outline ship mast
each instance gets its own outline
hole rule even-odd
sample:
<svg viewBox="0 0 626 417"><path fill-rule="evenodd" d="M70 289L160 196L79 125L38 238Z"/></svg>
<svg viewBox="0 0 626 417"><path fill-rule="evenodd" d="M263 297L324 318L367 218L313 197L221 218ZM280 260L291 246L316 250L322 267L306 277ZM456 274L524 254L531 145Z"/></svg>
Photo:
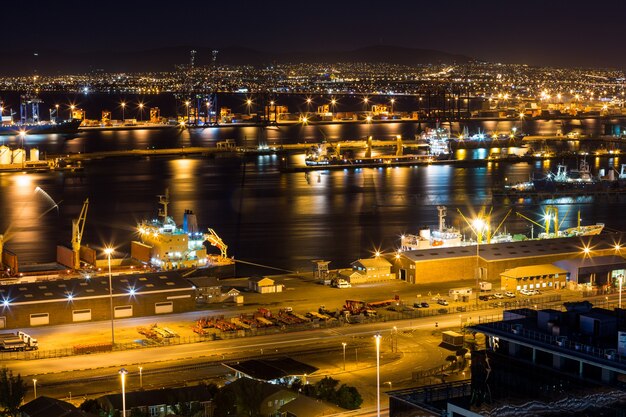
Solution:
<svg viewBox="0 0 626 417"><path fill-rule="evenodd" d="M442 234L445 228L445 220L447 209L445 206L437 206L437 209L439 213L439 232Z"/></svg>
<svg viewBox="0 0 626 417"><path fill-rule="evenodd" d="M163 206L162 210L161 207L158 212L158 216L163 218L164 225L167 221L168 212L169 196L169 188L166 188L165 193L165 195L158 195L159 199L159 204Z"/></svg>

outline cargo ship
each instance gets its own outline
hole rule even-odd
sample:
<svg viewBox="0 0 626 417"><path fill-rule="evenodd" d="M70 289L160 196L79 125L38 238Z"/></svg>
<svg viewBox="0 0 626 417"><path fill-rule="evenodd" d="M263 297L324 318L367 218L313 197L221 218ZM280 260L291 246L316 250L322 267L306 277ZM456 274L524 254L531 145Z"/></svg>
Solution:
<svg viewBox="0 0 626 417"><path fill-rule="evenodd" d="M400 252L416 250L476 245L477 241L466 240L459 229L446 225L445 220L447 210L445 206L438 206L439 216L439 224L438 229L433 230L427 227L420 229L419 234L403 234L400 238ZM486 244L504 243L509 242L527 240L560 238L599 235L603 230L605 225L601 222L593 225L582 225L579 212L577 226L558 231L558 213L556 207L548 205L545 219L545 224L541 224L519 213L517 215L546 230L535 237L534 235L528 236L521 234L512 235L506 232L493 234L487 238ZM550 232L550 226L554 224L554 231Z"/></svg>
<svg viewBox="0 0 626 417"><path fill-rule="evenodd" d="M211 227L206 234L199 231L195 214L189 210L184 211L183 227L179 227L168 212L169 198L169 191L166 190L165 194L158 196L161 207L156 219L142 221L137 227L141 242L135 241L131 242L131 257L147 265L160 270L191 270L199 268L218 268L224 270L220 272L234 271L234 260L226 255L228 246ZM220 249L220 255L209 255L205 246L205 242Z"/></svg>
<svg viewBox="0 0 626 417"><path fill-rule="evenodd" d="M30 135L35 134L69 134L78 132L81 120L68 120L70 121L54 122L43 121L36 123L4 123L0 125L0 135L21 135L26 134Z"/></svg>
<svg viewBox="0 0 626 417"><path fill-rule="evenodd" d="M588 164L584 158L581 162L578 169L568 170L567 164L558 164L556 173L549 172L544 177L531 179L531 180L504 186L503 190L505 195L538 194L542 193L573 194L582 193L589 194L609 192L626 192L626 164L622 164L620 172L616 174L614 168L609 168L607 175L602 174L595 176L592 174Z"/></svg>

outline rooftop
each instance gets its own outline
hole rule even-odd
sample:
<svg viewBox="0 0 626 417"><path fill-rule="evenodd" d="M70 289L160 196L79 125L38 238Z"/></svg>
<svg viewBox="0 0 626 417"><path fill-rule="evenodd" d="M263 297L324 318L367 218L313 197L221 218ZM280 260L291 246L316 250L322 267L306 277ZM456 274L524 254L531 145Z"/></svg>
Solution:
<svg viewBox="0 0 626 417"><path fill-rule="evenodd" d="M309 365L295 360L288 357L280 357L271 359L256 359L225 364L223 365L256 380L269 381L289 376L306 375L310 375L319 369Z"/></svg>

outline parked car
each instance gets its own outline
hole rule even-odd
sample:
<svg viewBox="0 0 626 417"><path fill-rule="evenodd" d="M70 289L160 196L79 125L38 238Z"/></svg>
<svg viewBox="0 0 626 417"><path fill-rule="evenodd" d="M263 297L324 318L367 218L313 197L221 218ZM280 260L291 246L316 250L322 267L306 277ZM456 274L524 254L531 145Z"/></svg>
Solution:
<svg viewBox="0 0 626 417"><path fill-rule="evenodd" d="M522 294L528 296L533 295L533 293L529 290L525 289L521 289L519 290L520 294Z"/></svg>
<svg viewBox="0 0 626 417"><path fill-rule="evenodd" d="M498 299L500 299L504 298L504 295L502 293L496 292L498 293L494 293L493 296Z"/></svg>
<svg viewBox="0 0 626 417"><path fill-rule="evenodd" d="M489 296L487 295L479 295L479 300L483 301L487 301L489 300Z"/></svg>
<svg viewBox="0 0 626 417"><path fill-rule="evenodd" d="M437 300L437 303L444 306L448 306L449 304L447 300L443 299L441 299L441 298Z"/></svg>
<svg viewBox="0 0 626 417"><path fill-rule="evenodd" d="M515 294L514 293L510 291L506 291L504 294L506 297L511 298L515 298Z"/></svg>
<svg viewBox="0 0 626 417"><path fill-rule="evenodd" d="M417 302L412 305L416 308L420 308L422 307L421 303L419 303Z"/></svg>
<svg viewBox="0 0 626 417"><path fill-rule="evenodd" d="M424 308L428 308L430 307L428 303L426 302L421 302L421 307Z"/></svg>

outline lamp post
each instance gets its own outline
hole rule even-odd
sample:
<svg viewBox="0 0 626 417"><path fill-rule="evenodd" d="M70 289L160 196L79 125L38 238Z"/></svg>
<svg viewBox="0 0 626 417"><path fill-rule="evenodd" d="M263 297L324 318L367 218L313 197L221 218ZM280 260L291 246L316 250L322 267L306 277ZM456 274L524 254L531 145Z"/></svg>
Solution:
<svg viewBox="0 0 626 417"><path fill-rule="evenodd" d="M73 113L75 109L75 105L73 104L71 105L70 106L70 112L69 119L72 120L73 120Z"/></svg>
<svg viewBox="0 0 626 417"><path fill-rule="evenodd" d="M120 368L119 373L121 378L122 396L122 417L126 417L126 410L125 389L125 379L128 372L125 368Z"/></svg>
<svg viewBox="0 0 626 417"><path fill-rule="evenodd" d="M32 382L33 380L34 392L34 399L38 398L37 397L37 379L33 379Z"/></svg>
<svg viewBox="0 0 626 417"><path fill-rule="evenodd" d="M619 293L618 304L618 308L621 309L622 307L622 285L624 276L621 273L619 276L618 274Z"/></svg>
<svg viewBox="0 0 626 417"><path fill-rule="evenodd" d="M376 380L377 402L377 417L380 417L380 344L381 336L379 332L375 336L376 350Z"/></svg>
<svg viewBox="0 0 626 417"><path fill-rule="evenodd" d="M343 369L345 372L346 368L346 348L347 344L346 342L342 342L343 350Z"/></svg>
<svg viewBox="0 0 626 417"><path fill-rule="evenodd" d="M475 234L477 239L476 248L476 305L478 305L478 294L480 289L479 286L479 280L481 276L481 272L479 260L479 247L482 242L482 238L484 230L487 226L484 220L480 217L475 219L472 223L473 223L473 230Z"/></svg>
<svg viewBox="0 0 626 417"><path fill-rule="evenodd" d="M55 123L57 123L59 118L59 104L55 104Z"/></svg>
<svg viewBox="0 0 626 417"><path fill-rule="evenodd" d="M139 369L140 383L140 389L143 389L143 385L142 374L143 367L141 366L139 366L138 369Z"/></svg>
<svg viewBox="0 0 626 417"><path fill-rule="evenodd" d="M114 340L114 314L113 303L112 284L111 261L111 255L113 252L113 248L108 247L103 251L107 255L108 263L108 273L109 287L110 307L111 329L111 343L113 348L115 343Z"/></svg>
<svg viewBox="0 0 626 417"><path fill-rule="evenodd" d="M395 99L393 98L390 99L391 109L391 115L393 118L394 111L394 107Z"/></svg>
<svg viewBox="0 0 626 417"><path fill-rule="evenodd" d="M140 117L140 122L144 121L143 120L143 109L144 105L143 103L139 103Z"/></svg>
<svg viewBox="0 0 626 417"><path fill-rule="evenodd" d="M121 102L122 114L122 121L124 124L125 120L125 108L126 104L125 102Z"/></svg>

